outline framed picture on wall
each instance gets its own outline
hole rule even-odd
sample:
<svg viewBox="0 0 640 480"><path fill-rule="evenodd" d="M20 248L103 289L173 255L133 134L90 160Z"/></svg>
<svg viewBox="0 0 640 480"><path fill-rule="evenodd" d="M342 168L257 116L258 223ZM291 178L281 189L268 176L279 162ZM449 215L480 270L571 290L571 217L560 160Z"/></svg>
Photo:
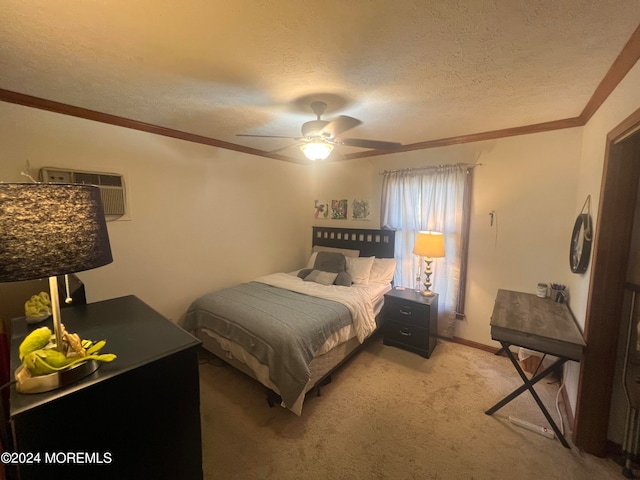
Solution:
<svg viewBox="0 0 640 480"><path fill-rule="evenodd" d="M329 202L325 200L314 200L314 219L328 219L330 214Z"/></svg>
<svg viewBox="0 0 640 480"><path fill-rule="evenodd" d="M346 198L341 200L331 200L331 219L338 220L347 220L347 214L348 202Z"/></svg>
<svg viewBox="0 0 640 480"><path fill-rule="evenodd" d="M352 220L361 221L366 221L370 220L370 212L371 214L370 205L370 199L355 199L352 201L351 212Z"/></svg>

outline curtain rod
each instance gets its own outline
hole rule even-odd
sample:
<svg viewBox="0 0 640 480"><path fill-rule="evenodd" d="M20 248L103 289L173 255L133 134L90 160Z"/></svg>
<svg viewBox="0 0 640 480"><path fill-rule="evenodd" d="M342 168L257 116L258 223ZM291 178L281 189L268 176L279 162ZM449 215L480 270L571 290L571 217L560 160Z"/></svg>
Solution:
<svg viewBox="0 0 640 480"><path fill-rule="evenodd" d="M474 168L477 166L482 166L482 163L471 164L461 163L455 164L444 164L428 166L400 169L390 171L386 170L378 174L380 175L384 175L396 173L409 172L429 170L439 169L445 167L466 167L469 169Z"/></svg>

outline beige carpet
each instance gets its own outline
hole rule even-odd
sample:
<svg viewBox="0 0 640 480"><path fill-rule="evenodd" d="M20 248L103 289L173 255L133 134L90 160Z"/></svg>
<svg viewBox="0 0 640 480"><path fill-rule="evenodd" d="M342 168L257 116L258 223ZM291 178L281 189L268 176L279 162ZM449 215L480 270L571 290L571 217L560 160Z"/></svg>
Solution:
<svg viewBox="0 0 640 480"><path fill-rule="evenodd" d="M574 447L566 449L557 441L509 423L509 414L539 425L549 426L530 394L526 392L490 417L483 412L522 383L508 358L440 339L431 358L427 359L403 350L383 345L378 336L333 376L333 382L323 388L321 397L307 397L301 418L280 407L268 408L261 385L230 367L217 366L219 362L204 355L200 370L204 479L499 479L621 479L621 469L613 460L599 458L580 452ZM554 401L559 387L548 379L536 388L554 418L558 418Z"/></svg>

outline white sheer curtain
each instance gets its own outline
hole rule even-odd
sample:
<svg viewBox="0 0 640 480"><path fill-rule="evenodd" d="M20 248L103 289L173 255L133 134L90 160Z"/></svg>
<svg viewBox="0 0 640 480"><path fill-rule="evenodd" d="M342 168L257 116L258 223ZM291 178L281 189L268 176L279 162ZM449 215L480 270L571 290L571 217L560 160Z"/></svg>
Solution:
<svg viewBox="0 0 640 480"><path fill-rule="evenodd" d="M460 280L465 244L464 240L465 224L464 205L468 204L465 190L469 190L471 170L468 165L452 165L429 168L405 170L384 173L382 192L381 226L396 230L396 257L398 264L394 279L395 285L416 288L416 278L419 273L424 281L424 266L420 258L411 253L418 231L430 230L444 233L446 257L434 259L432 266L432 290L439 294L438 305L439 309L438 334L450 338L454 336L460 286Z"/></svg>

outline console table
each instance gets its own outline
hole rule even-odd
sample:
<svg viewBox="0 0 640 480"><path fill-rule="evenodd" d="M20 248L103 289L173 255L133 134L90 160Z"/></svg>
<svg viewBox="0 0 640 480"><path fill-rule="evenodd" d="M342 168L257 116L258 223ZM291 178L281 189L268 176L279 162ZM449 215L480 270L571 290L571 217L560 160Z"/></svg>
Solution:
<svg viewBox="0 0 640 480"><path fill-rule="evenodd" d="M9 473L21 479L66 478L112 479L117 478L182 479L203 480L199 399L198 352L199 340L165 318L133 295L105 301L63 309L62 322L68 331L78 333L81 338L95 340L105 339L107 343L102 352L118 355L114 362L102 364L95 372L71 385L45 393L21 394L11 387L9 419L13 445L5 450L27 454L40 453L40 462L6 466ZM10 320L11 356L12 377L20 362L18 358L18 347L28 332L47 323L29 325L21 318Z"/></svg>
<svg viewBox="0 0 640 480"><path fill-rule="evenodd" d="M580 361L585 344L581 331L567 305L563 303L558 303L548 298L541 298L531 294L499 289L497 295L491 319L491 337L502 345L502 350L506 353L522 379L524 384L484 413L491 415L522 393L528 389L563 446L570 448L566 440L535 391L533 386L552 371L569 360ZM559 357L552 365L530 379L525 374L510 349L511 344Z"/></svg>

